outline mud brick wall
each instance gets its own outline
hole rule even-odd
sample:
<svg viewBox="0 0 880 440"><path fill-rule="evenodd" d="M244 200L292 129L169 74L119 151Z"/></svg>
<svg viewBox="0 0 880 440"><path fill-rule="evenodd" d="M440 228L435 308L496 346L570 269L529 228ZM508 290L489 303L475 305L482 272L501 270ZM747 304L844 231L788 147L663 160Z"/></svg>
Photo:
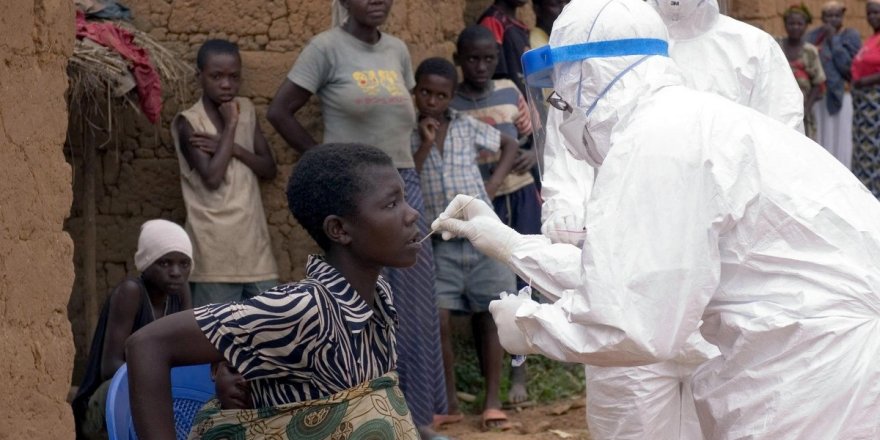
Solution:
<svg viewBox="0 0 880 440"><path fill-rule="evenodd" d="M62 152L67 126L67 108L64 98L67 82L65 67L73 48L74 12L70 0L18 0L4 3L4 13L0 15L0 166L0 336L0 439L73 439L73 419L66 401L74 355L71 327L65 309L73 282L72 243L62 226L71 204L71 172Z"/></svg>
<svg viewBox="0 0 880 440"><path fill-rule="evenodd" d="M826 0L727 0L729 4L729 12L731 16L750 23L766 31L775 36L781 36L785 35L782 14L790 5L803 3L811 12L814 18L812 26L820 25L821 8ZM867 24L865 10L865 0L844 0L843 3L847 6L846 18L844 26L856 28L864 38L874 33Z"/></svg>

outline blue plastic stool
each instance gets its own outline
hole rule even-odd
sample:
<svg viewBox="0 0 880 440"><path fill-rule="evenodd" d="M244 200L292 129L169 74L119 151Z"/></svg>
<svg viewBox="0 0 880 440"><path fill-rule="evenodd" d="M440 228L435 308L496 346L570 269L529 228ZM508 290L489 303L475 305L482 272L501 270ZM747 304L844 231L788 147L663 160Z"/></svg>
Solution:
<svg viewBox="0 0 880 440"><path fill-rule="evenodd" d="M196 365L173 368L171 372L171 391L175 421L176 436L178 440L185 440L189 433L194 416L205 403L214 397L215 389L211 376L209 364ZM128 383L127 365L123 365L114 375L111 381L106 402L106 422L109 440L137 440L131 417Z"/></svg>

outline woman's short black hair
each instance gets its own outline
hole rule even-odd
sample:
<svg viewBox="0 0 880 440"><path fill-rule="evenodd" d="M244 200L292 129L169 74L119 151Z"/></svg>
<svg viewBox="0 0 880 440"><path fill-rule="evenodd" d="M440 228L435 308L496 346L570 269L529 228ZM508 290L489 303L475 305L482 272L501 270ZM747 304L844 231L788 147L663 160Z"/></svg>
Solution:
<svg viewBox="0 0 880 440"><path fill-rule="evenodd" d="M496 42L495 35L487 27L480 25L471 25L467 27L460 33L456 42L456 48L457 52L461 53L464 45L479 41L487 41L485 40Z"/></svg>
<svg viewBox="0 0 880 440"><path fill-rule="evenodd" d="M424 60L420 63L415 72L415 81L418 83L421 78L426 75L436 75L447 79L451 81L454 88L458 83L458 75L455 67L449 60L439 57L433 57Z"/></svg>
<svg viewBox="0 0 880 440"><path fill-rule="evenodd" d="M308 150L297 163L289 180L287 188L287 196L290 212L322 249L328 250L331 242L324 232L323 226L326 218L331 215L348 216L355 212L362 192L370 189L363 173L373 166L381 166L394 167L392 159L384 152L373 146L353 143L349 144L323 144Z"/></svg>
<svg viewBox="0 0 880 440"><path fill-rule="evenodd" d="M207 59L210 55L219 54L228 54L238 56L240 57L239 48L235 43L226 40L218 39L211 39L204 42L199 48L196 59L197 69L202 70L207 61Z"/></svg>

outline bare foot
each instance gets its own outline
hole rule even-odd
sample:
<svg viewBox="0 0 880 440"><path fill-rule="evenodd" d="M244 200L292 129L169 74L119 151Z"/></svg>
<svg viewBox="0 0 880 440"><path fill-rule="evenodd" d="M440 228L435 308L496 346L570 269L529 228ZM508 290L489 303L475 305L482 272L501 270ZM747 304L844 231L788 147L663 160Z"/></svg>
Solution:
<svg viewBox="0 0 880 440"><path fill-rule="evenodd" d="M511 385L508 394L508 401L511 406L515 406L520 403L526 402L528 399L528 394L526 386L526 368L524 364L523 366L512 368L510 374Z"/></svg>

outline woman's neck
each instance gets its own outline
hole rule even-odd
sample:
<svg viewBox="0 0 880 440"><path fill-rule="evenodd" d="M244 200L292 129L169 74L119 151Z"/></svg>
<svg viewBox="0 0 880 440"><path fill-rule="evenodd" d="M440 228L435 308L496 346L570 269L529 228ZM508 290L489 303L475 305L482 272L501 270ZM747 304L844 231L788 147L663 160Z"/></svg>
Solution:
<svg viewBox="0 0 880 440"><path fill-rule="evenodd" d="M150 283L145 279L143 279L144 287L146 288L148 297L153 311L158 310L163 313L157 316L154 311L154 317L157 318L164 316L169 294L167 292L163 291L156 286Z"/></svg>
<svg viewBox="0 0 880 440"><path fill-rule="evenodd" d="M342 25L343 30L362 41L369 44L374 44L378 42L380 38L380 33L376 27L365 26L350 18Z"/></svg>
<svg viewBox="0 0 880 440"><path fill-rule="evenodd" d="M381 271L381 267L366 266L354 259L350 253L346 252L335 252L331 250L325 254L325 260L338 271L355 290L360 297L372 308L374 306L376 287L379 275Z"/></svg>

